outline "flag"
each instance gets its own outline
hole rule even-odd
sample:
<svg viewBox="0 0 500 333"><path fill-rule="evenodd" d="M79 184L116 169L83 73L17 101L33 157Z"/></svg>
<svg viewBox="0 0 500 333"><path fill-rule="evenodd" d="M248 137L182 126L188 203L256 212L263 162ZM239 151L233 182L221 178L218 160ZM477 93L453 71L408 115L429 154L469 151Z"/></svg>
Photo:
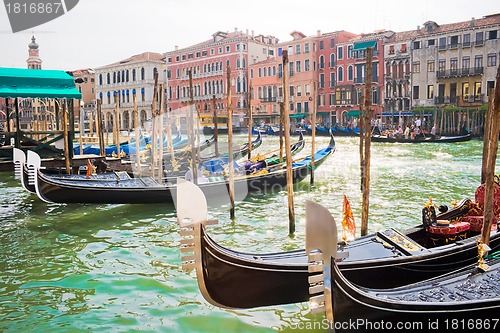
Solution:
<svg viewBox="0 0 500 333"><path fill-rule="evenodd" d="M350 205L350 204L345 194L344 193L343 202L343 208L342 231L342 240L345 242L354 240L355 238L356 227L352 211Z"/></svg>
<svg viewBox="0 0 500 333"><path fill-rule="evenodd" d="M91 162L89 158L87 161L87 163L86 178L90 178L91 174L92 176L93 166Z"/></svg>

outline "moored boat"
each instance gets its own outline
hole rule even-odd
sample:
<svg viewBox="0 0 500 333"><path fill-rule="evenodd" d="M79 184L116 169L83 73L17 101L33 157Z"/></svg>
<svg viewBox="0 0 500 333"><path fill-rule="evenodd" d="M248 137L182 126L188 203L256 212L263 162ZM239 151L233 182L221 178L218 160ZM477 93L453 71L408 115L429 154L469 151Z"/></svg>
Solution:
<svg viewBox="0 0 500 333"><path fill-rule="evenodd" d="M195 235L192 244L198 256L193 259L184 260L197 267L197 275L198 283L203 295L210 303L221 307L246 308L301 302L309 300L308 266L306 250L271 253L244 253L221 246L208 235L203 225L193 225ZM454 270L466 264L474 262L477 252L475 235L479 235L479 231L470 231L466 238L455 235L440 246L433 242L434 235L429 234L428 225L421 224L416 227L401 231L391 228L362 237L348 243L335 244L338 248L339 266L345 276L357 284L369 287L395 287L434 277ZM457 220L468 212L470 200L465 199L457 207L436 217L440 220ZM492 232L490 246L494 251L500 249L500 232ZM445 231L445 226L439 231Z"/></svg>
<svg viewBox="0 0 500 333"><path fill-rule="evenodd" d="M380 331L396 331L415 332L433 329L466 331L482 331L485 326L492 327L498 325L498 312L500 308L500 260L489 262L489 269L483 264L474 263L460 266L455 270L429 280L408 284L395 288L377 289L362 287L353 283L343 272L337 256L337 247L331 245L337 243L337 227L333 218L327 209L309 200L306 204L306 249L309 258L310 308L313 313L325 312L330 327L339 332Z"/></svg>
<svg viewBox="0 0 500 333"><path fill-rule="evenodd" d="M402 137L401 138L397 137L389 137L385 135L372 135L371 140L374 142L378 142L401 143L448 143L463 142L471 140L471 134L465 134L467 135L447 136L420 136L413 139L406 139Z"/></svg>

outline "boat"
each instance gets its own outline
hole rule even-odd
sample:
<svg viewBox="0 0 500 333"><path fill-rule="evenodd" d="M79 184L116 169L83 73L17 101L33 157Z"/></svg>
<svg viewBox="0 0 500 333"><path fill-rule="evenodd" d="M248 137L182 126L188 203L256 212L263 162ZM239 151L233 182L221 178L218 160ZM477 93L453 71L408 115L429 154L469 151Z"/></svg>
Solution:
<svg viewBox="0 0 500 333"><path fill-rule="evenodd" d="M176 184L168 180L164 185L151 177L131 178L124 177L119 179L96 181L81 181L69 179L59 179L43 173L38 169L36 175L35 189L40 199L47 202L62 203L107 203L111 204L144 203L173 203L176 191ZM257 173L236 175L234 179L235 195L235 200L243 200L249 193L262 194L285 188L287 180L285 165L277 165L262 170ZM227 203L229 182L226 176L206 176L199 174L197 182L204 193L214 204ZM297 160L292 163L292 178L294 184L300 182L310 174L312 155ZM328 146L315 152L315 167L319 167L335 150L335 142L333 136Z"/></svg>
<svg viewBox="0 0 500 333"><path fill-rule="evenodd" d="M414 139L409 139L394 137L389 137L385 135L372 135L371 139L373 143L374 142L379 142L402 143L448 143L463 142L471 140L471 134L464 134L466 135L448 136L420 136Z"/></svg>
<svg viewBox="0 0 500 333"><path fill-rule="evenodd" d="M500 259L492 260L485 265L483 255L485 248L480 244L479 254L475 263L461 267L456 270L434 278L394 288L366 288L355 284L345 275L337 258L337 247L331 245L337 243L337 227L333 218L327 209L309 200L306 204L306 249L309 259L310 275L309 279L311 296L309 303L312 313L325 312L329 325L342 332L377 331L385 330L394 331L398 330L411 331L439 330L450 331L481 331L488 327L492 328L498 324L498 314L500 310ZM364 279L370 279L372 275L367 275Z"/></svg>
<svg viewBox="0 0 500 333"><path fill-rule="evenodd" d="M477 255L476 236L481 232L476 230L467 232L465 239L463 234L442 238L430 233L430 228L436 228L441 232L448 229L434 226L439 221L457 221L468 212L471 206L471 200L466 198L455 207L445 212L431 216L435 210L424 206L422 224L402 231L390 228L358 238L348 243L340 242L338 248L339 266L345 276L355 283L365 287L380 288L395 287L431 278L454 270L475 261ZM203 296L212 304L220 307L239 308L249 308L303 302L309 300L308 261L305 249L273 253L244 253L221 246L210 237L204 225L195 225L192 243L198 256L194 259L183 260L197 267L197 280ZM494 252L500 249L500 232L492 231L490 246ZM449 230L454 230L456 224L452 224ZM191 207L196 206L191 200Z"/></svg>
<svg viewBox="0 0 500 333"><path fill-rule="evenodd" d="M267 152L262 154L258 154L250 159L243 162L235 162L235 169L244 171L248 174L251 174L259 171L265 168L284 163L286 162L286 156L283 156L281 161L279 155L275 153L280 149ZM215 158L208 160L202 162L200 166L201 170L207 170L210 172L222 172L229 163L229 159L225 156L220 158ZM292 144L290 148L292 157L304 149L305 143L303 135L301 134L298 141Z"/></svg>

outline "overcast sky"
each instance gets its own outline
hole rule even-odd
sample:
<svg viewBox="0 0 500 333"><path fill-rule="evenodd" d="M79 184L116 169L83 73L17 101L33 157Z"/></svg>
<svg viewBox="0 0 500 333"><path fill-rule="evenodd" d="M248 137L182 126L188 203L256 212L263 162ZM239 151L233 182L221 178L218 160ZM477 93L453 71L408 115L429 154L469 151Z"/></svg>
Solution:
<svg viewBox="0 0 500 333"><path fill-rule="evenodd" d="M262 0L241 1L235 0L80 0L76 7L63 16L37 27L13 34L8 19L4 5L0 9L0 67L26 67L27 51L33 32L39 45L43 69L55 69L72 70L90 67L100 67L126 58L132 55L148 51L160 53L173 50L176 45L182 48L207 40L215 31L253 30L255 34L274 35L282 42L291 39L290 32L297 30L308 36L315 35L318 29L324 32L344 30L356 33L366 33L381 29L400 31L411 30L429 20L442 24L469 20L500 12L500 0L425 0L417 1L395 0L359 0L355 1L329 0L284 1Z"/></svg>

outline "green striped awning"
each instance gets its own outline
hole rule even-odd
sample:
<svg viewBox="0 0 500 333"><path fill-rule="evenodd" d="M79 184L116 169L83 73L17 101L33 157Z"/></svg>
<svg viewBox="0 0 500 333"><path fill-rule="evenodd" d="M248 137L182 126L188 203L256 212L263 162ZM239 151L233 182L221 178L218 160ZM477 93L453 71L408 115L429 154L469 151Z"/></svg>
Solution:
<svg viewBox="0 0 500 333"><path fill-rule="evenodd" d="M309 115L307 114L309 113L299 113L295 114L292 114L288 117L293 118L303 118Z"/></svg>
<svg viewBox="0 0 500 333"><path fill-rule="evenodd" d="M345 112L345 116L349 117L350 116L355 117L359 117L360 113L360 110L351 110L346 113Z"/></svg>
<svg viewBox="0 0 500 333"><path fill-rule="evenodd" d="M375 48L375 47L377 43L374 39L374 41L368 41L356 43L354 44L353 51L362 50L366 49L367 48Z"/></svg>
<svg viewBox="0 0 500 333"><path fill-rule="evenodd" d="M81 93L75 87L74 78L64 71L58 70L24 69L25 68L0 68L0 97L6 97L14 98L18 97L25 98L68 98L81 99Z"/></svg>

